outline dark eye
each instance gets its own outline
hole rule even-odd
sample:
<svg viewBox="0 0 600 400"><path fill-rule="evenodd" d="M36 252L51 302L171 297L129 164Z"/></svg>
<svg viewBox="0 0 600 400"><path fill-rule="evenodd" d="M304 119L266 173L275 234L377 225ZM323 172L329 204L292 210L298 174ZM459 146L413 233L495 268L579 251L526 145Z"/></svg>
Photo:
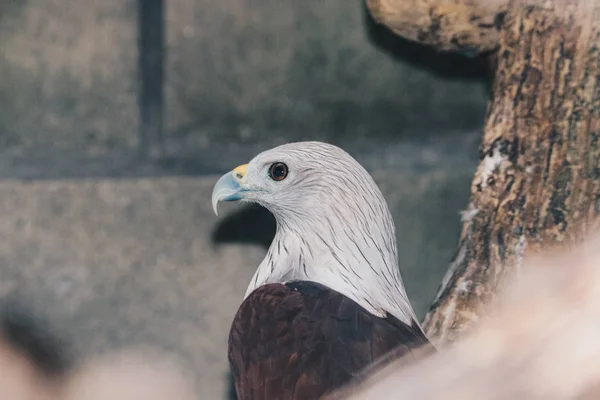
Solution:
<svg viewBox="0 0 600 400"><path fill-rule="evenodd" d="M271 165L269 169L269 175L273 180L277 181L281 181L287 177L288 173L288 168L286 164L280 162L276 162Z"/></svg>

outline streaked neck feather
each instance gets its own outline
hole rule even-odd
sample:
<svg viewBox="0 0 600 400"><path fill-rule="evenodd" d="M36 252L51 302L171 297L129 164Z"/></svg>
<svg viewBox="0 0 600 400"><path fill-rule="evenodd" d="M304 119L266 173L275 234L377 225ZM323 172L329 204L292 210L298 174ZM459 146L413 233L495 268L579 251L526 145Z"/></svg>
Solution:
<svg viewBox="0 0 600 400"><path fill-rule="evenodd" d="M396 247L393 223L390 218L386 225L393 230L390 238L388 232L381 235L382 227L366 227L368 231L359 234L354 230L341 226L317 227L318 222L296 224L293 230L278 223L276 235L265 257L252 279L246 293L246 297L256 288L269 283L283 283L296 280L307 280L322 284L352 299L373 314L382 317L387 313L410 325L417 320L406 294L398 268Z"/></svg>

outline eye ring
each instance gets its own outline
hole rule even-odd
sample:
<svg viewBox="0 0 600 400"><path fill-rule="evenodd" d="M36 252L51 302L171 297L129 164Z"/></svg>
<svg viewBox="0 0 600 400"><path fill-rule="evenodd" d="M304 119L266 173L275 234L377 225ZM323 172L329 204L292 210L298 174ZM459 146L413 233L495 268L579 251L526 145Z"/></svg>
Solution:
<svg viewBox="0 0 600 400"><path fill-rule="evenodd" d="M288 173L288 169L287 165L281 162L274 162L269 168L269 177L275 181L281 181L285 179L287 177Z"/></svg>

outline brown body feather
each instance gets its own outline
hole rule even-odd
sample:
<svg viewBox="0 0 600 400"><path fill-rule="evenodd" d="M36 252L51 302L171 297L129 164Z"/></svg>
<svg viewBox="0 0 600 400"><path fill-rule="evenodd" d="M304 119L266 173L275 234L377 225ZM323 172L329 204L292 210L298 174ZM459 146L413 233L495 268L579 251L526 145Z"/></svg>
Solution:
<svg viewBox="0 0 600 400"><path fill-rule="evenodd" d="M229 338L229 360L237 394L239 400L293 400L316 399L356 378L363 369L393 350L396 357L411 356L411 351L429 343L416 322L409 326L390 315L385 318L374 316L352 300L333 290L314 282L294 282L286 284L267 284L253 291L243 302L234 318Z"/></svg>

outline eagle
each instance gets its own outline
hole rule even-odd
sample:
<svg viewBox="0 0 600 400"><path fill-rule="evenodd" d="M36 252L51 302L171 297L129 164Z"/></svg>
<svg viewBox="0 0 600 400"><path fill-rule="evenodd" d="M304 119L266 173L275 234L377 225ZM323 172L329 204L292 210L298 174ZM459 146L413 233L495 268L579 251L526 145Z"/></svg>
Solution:
<svg viewBox="0 0 600 400"><path fill-rule="evenodd" d="M251 279L244 299L233 319L228 340L228 359L238 400L317 399L348 383L363 370L393 351L395 357L411 356L413 350L429 344L407 297L399 270L394 222L384 197L370 174L350 155L339 147L321 142L310 141L285 144L260 153L247 164L241 165L221 177L213 187L212 204L216 215L219 201L252 202L264 207L275 216L276 233L264 259Z"/></svg>

